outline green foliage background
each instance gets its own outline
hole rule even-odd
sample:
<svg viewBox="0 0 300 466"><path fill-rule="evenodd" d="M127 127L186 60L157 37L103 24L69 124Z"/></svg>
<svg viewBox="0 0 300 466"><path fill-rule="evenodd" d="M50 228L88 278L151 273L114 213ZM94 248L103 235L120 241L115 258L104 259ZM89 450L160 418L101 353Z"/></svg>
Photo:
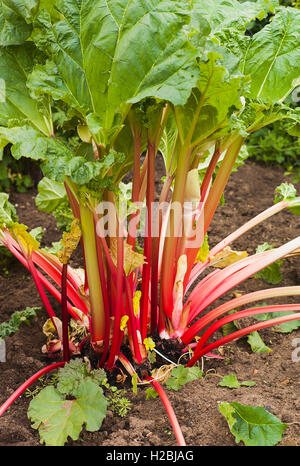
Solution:
<svg viewBox="0 0 300 466"><path fill-rule="evenodd" d="M295 183L300 181L300 138L289 134L289 125L283 120L274 123L257 131L249 136L247 143L247 147L250 159L254 161L261 162L267 165L279 165L285 169L287 174L291 174ZM268 21L268 17L261 21L256 21L248 28L249 34L253 34L259 31ZM294 7L300 9L300 0L280 0L280 4L287 7ZM295 108L298 106L297 102L293 102L289 98L291 106Z"/></svg>

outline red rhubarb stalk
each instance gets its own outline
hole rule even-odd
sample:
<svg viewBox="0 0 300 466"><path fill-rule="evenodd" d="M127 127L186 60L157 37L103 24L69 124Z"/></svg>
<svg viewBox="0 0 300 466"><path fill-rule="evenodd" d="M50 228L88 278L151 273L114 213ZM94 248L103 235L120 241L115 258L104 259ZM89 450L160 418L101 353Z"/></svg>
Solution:
<svg viewBox="0 0 300 466"><path fill-rule="evenodd" d="M62 322L62 331L63 357L64 361L69 362L70 358L69 343L68 317L67 304L67 281L68 267L68 263L63 264L61 280L61 292L62 290L61 296L62 296L61 300Z"/></svg>
<svg viewBox="0 0 300 466"><path fill-rule="evenodd" d="M116 300L114 312L114 317L113 332L111 348L109 358L107 364L108 369L110 369L114 366L116 358L117 358L121 344L122 332L121 334L120 324L124 305L123 301L124 279L124 240L122 234L122 228L119 228L117 239L117 264L116 287Z"/></svg>
<svg viewBox="0 0 300 466"><path fill-rule="evenodd" d="M151 377L147 377L146 380L148 380L157 392L165 408L173 429L174 431L175 436L177 440L178 446L186 446L186 443L181 430L180 426L173 408L165 392L157 381L156 381Z"/></svg>
<svg viewBox="0 0 300 466"><path fill-rule="evenodd" d="M268 313L283 312L291 312L300 311L300 305L294 305L293 304L289 305L265 306L243 310L227 316L220 319L209 327L204 333L201 337L197 346L197 350L200 350L205 344L212 334L224 325L242 318L260 314Z"/></svg>
<svg viewBox="0 0 300 466"><path fill-rule="evenodd" d="M197 351L197 346L192 358L187 364L188 368L189 367L193 366L198 359L212 350L216 348L224 345L230 342L238 339L245 335L249 334L255 331L261 330L261 329L277 325L287 322L295 320L300 320L300 313L296 313L291 315L278 317L254 324L245 328L232 333L212 343Z"/></svg>
<svg viewBox="0 0 300 466"><path fill-rule="evenodd" d="M51 371L64 366L66 362L64 361L62 362L58 362L48 366L40 370L32 376L17 389L1 406L0 409L0 416L4 413L19 396L33 383L39 378L45 374Z"/></svg>
<svg viewBox="0 0 300 466"><path fill-rule="evenodd" d="M141 323L142 341L146 338L149 313L149 298L151 277L152 255L152 213L154 198L154 187L155 165L155 148L152 142L149 139L148 144L148 159L147 182L146 202L147 210L146 227L144 243L144 253L146 260L145 264L143 266L142 281L142 285L141 289L142 293L141 300Z"/></svg>

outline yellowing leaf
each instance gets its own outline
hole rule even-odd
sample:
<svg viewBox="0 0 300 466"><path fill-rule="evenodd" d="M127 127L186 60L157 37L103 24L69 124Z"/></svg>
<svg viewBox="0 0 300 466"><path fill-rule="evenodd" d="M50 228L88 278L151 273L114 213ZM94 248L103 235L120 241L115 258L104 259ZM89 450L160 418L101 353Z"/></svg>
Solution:
<svg viewBox="0 0 300 466"><path fill-rule="evenodd" d="M134 295L133 300L133 307L134 315L137 316L139 312L140 301L141 297L141 291L137 290Z"/></svg>
<svg viewBox="0 0 300 466"><path fill-rule="evenodd" d="M43 326L43 332L48 339L51 339L57 336L57 333L60 340L62 340L62 323L60 319L56 317L53 317L53 321L55 322L56 328L55 327L51 319L47 319L47 320Z"/></svg>
<svg viewBox="0 0 300 466"><path fill-rule="evenodd" d="M199 262L200 260L203 264L204 263L209 255L209 248L208 239L208 235L206 234L203 242L197 254L197 256L195 262Z"/></svg>
<svg viewBox="0 0 300 466"><path fill-rule="evenodd" d="M92 139L92 136L89 130L88 126L80 125L77 126L77 131L80 138L83 142L87 143L91 143Z"/></svg>
<svg viewBox="0 0 300 466"><path fill-rule="evenodd" d="M74 219L71 225L71 229L69 233L65 232L63 233L62 244L63 248L62 251L57 253L57 256L62 264L67 264L69 261L73 253L76 249L80 240L81 236L81 230L80 223L78 219Z"/></svg>
<svg viewBox="0 0 300 466"><path fill-rule="evenodd" d="M39 242L34 238L27 231L28 227L22 224L16 223L14 223L9 229L11 234L13 237L18 243L22 249L25 255L30 257L33 251L33 250L37 250L39 247Z"/></svg>
<svg viewBox="0 0 300 466"><path fill-rule="evenodd" d="M151 337L147 338L144 339L144 344L145 346L147 351L151 351L155 348L155 344Z"/></svg>
<svg viewBox="0 0 300 466"><path fill-rule="evenodd" d="M171 364L169 365L165 365L160 367L160 368L153 370L151 375L152 375L153 378L159 380L160 383L164 384L168 379L171 375L171 372L174 367L176 367L175 364Z"/></svg>
<svg viewBox="0 0 300 466"><path fill-rule="evenodd" d="M145 257L141 254L134 251L133 251L132 247L125 242L124 243L124 271L126 275L131 275L129 274L135 270L135 268L136 268L144 264L145 262ZM117 266L117 240L112 238L111 243L110 251L112 259L115 265Z"/></svg>
<svg viewBox="0 0 300 466"><path fill-rule="evenodd" d="M122 332L125 328L127 324L127 322L129 318L127 315L123 315L125 316L122 316L120 323L120 329Z"/></svg>
<svg viewBox="0 0 300 466"><path fill-rule="evenodd" d="M248 257L248 255L247 251L235 251L233 250L229 247L225 247L222 251L215 256L210 257L210 265L213 267L220 268L222 269L238 261L247 257Z"/></svg>

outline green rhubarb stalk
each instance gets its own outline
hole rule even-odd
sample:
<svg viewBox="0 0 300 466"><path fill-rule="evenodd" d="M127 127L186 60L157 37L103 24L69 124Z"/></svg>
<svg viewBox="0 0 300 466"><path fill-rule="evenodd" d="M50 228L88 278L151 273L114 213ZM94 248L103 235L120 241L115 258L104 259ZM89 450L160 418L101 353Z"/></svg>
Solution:
<svg viewBox="0 0 300 466"><path fill-rule="evenodd" d="M105 314L104 303L101 284L98 262L93 213L89 208L82 203L80 203L80 210L82 234L82 238L84 247L85 259L85 271L86 271L91 309L92 327L92 342L102 344L105 334Z"/></svg>
<svg viewBox="0 0 300 466"><path fill-rule="evenodd" d="M204 235L208 229L220 200L233 168L241 148L245 140L246 139L240 136L237 136L228 149L212 186L205 205Z"/></svg>

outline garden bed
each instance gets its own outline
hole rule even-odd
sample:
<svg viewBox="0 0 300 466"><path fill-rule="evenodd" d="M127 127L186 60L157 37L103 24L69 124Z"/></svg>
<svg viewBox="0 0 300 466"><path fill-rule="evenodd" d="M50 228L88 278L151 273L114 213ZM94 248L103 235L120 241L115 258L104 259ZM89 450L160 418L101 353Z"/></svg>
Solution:
<svg viewBox="0 0 300 466"><path fill-rule="evenodd" d="M293 340L300 337L300 331L295 331L290 334L282 334L267 328L259 332L266 344L273 350L269 353L253 353L246 338L222 348L225 360L204 358L204 378L190 382L178 391L168 391L168 395L180 423L187 445L230 446L236 445L225 419L218 410L218 402L227 401L264 407L289 425L279 445L300 445L300 391L299 362L292 362ZM129 388L126 396L132 401L131 409L126 417L121 418L109 412L98 433L83 432L79 440L67 445L90 446L139 446L176 445L176 440L165 411L159 399L146 400L145 390L139 388L136 395ZM273 203L275 188L284 181L288 181L281 169L258 166L248 162L231 176L225 192L225 206L219 207L212 224L209 240L211 246ZM33 320L30 327L23 325L17 333L6 339L7 361L0 364L0 403L4 402L27 378L51 362L40 350L45 341L42 329L47 315L41 310L37 318ZM14 311L41 305L35 286L27 271L13 259L6 269L1 271L0 282L0 322L7 321ZM300 235L299 218L287 212L283 212L265 222L234 243L234 249L243 250L254 253L257 245L266 242L277 246ZM26 414L30 400L23 393L0 419L0 446L40 445L38 432L32 429ZM34 205L35 190L24 193L13 193L10 199L16 206L20 221L32 228L43 225L46 229L42 246L60 239L60 233L56 228L54 219L38 211ZM282 265L283 279L280 286L300 285L299 257L286 259ZM240 381L249 380L256 382L255 386L232 389L218 386L222 376L234 373ZM260 279L250 279L237 290L243 293L270 287Z"/></svg>

